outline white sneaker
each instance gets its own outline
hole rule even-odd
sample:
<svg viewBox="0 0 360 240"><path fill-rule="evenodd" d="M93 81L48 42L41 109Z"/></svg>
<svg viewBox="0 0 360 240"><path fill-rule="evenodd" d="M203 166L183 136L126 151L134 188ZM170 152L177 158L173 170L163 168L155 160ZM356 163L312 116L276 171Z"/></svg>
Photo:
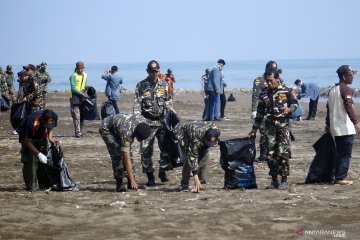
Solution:
<svg viewBox="0 0 360 240"><path fill-rule="evenodd" d="M230 118L226 117L221 118L222 121L226 121L230 120Z"/></svg>
<svg viewBox="0 0 360 240"><path fill-rule="evenodd" d="M15 129L12 133L14 135L18 135L18 133Z"/></svg>

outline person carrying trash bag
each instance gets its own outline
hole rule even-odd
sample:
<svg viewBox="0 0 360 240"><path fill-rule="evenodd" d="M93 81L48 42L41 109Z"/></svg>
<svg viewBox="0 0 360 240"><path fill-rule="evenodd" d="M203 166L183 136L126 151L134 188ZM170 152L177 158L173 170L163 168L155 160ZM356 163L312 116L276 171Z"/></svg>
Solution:
<svg viewBox="0 0 360 240"><path fill-rule="evenodd" d="M53 140L53 128L57 126L58 115L51 110L40 110L34 112L27 116L20 126L19 141L22 145L21 152L21 160L23 164L23 168L22 171L27 192L34 192L38 181L39 183L39 188L44 189L49 187L47 182L46 170L47 156L49 142L53 144L57 143L58 141Z"/></svg>
<svg viewBox="0 0 360 240"><path fill-rule="evenodd" d="M97 97L96 90L94 87L90 86L88 86L86 90L87 94L87 97L84 97L83 100L84 107L83 108L83 112L84 120L89 120L91 121L100 119L99 114L97 108Z"/></svg>
<svg viewBox="0 0 360 240"><path fill-rule="evenodd" d="M177 137L185 152L188 160L183 163L181 186L180 191L183 192L189 192L189 183L191 172L192 172L194 179L194 187L193 192L199 192L205 188L201 185L206 183L206 175L208 167L209 157L209 148L212 147L218 146L219 136L221 132L215 124L211 122L199 121L195 121L184 123L181 127Z"/></svg>
<svg viewBox="0 0 360 240"><path fill-rule="evenodd" d="M134 141L135 137L140 142L148 138L151 134L151 129L145 118L143 116L134 114L124 114L120 113L106 118L100 123L99 132L106 145L112 161L112 165L115 181L116 179L116 192L124 192L128 189L137 190L139 187L135 180L133 173L132 160L130 155L131 145ZM127 189L122 179L125 177L125 170L128 181L127 184Z"/></svg>

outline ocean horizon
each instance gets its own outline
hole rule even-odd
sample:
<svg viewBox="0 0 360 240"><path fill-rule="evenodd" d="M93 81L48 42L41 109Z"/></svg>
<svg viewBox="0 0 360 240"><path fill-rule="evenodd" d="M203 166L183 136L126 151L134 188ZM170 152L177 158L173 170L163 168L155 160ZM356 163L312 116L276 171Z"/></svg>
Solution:
<svg viewBox="0 0 360 240"><path fill-rule="evenodd" d="M278 66L283 70L282 77L287 84L294 85L295 79L300 79L306 83L310 82L315 83L320 87L326 87L335 85L338 81L338 77L336 73L337 68L344 64L350 65L356 70L360 70L360 58L351 58L347 59L313 59L291 60L277 60ZM109 69L114 65L118 66L119 72L123 79L123 87L130 91L134 91L136 84L147 77L146 68L148 62L120 63L91 63L87 64L85 60L85 71L88 75L88 85L94 86L97 91L104 91L106 83L101 77L105 69ZM201 90L201 77L204 73L206 68L212 69L216 64L216 61L191 61L181 62L159 61L161 69L161 73L166 73L167 69L171 68L176 79L175 89ZM263 74L267 60L244 60L226 61L226 64L223 70L224 79L229 89L252 88L253 80L258 76ZM70 89L69 78L73 72L75 67L75 63L63 64L52 64L48 63L48 71L52 79L48 86L49 91L62 91ZM360 87L359 77L355 75L354 81L351 87L356 89ZM15 74L22 70L23 65L18 64L13 66L13 70ZM19 85L16 81L15 85L16 91ZM35 65L41 63L32 63Z"/></svg>

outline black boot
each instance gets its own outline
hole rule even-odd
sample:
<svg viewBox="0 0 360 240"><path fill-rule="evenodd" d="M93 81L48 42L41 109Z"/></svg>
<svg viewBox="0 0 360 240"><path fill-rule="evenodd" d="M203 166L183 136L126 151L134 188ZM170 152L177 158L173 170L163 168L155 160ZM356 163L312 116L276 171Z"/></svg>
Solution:
<svg viewBox="0 0 360 240"><path fill-rule="evenodd" d="M279 186L279 182L277 176L272 176L272 180L270 186L267 187L267 189L271 189L278 188Z"/></svg>
<svg viewBox="0 0 360 240"><path fill-rule="evenodd" d="M281 182L279 186L278 187L279 190L284 190L288 189L287 177L286 176L282 176Z"/></svg>
<svg viewBox="0 0 360 240"><path fill-rule="evenodd" d="M116 192L125 192L127 191L126 186L123 182L123 179L121 178L117 178L116 181Z"/></svg>
<svg viewBox="0 0 360 240"><path fill-rule="evenodd" d="M161 182L169 182L170 180L171 179L167 176L165 171L159 171L158 177L161 179Z"/></svg>
<svg viewBox="0 0 360 240"><path fill-rule="evenodd" d="M146 186L155 186L156 184L155 180L155 176L154 176L153 172L148 172L146 173L148 178L148 183L147 181Z"/></svg>

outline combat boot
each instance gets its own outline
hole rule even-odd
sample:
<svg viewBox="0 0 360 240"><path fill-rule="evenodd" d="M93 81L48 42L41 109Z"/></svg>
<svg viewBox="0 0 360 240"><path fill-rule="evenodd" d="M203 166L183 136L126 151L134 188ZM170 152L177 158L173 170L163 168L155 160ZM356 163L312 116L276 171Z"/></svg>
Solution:
<svg viewBox="0 0 360 240"><path fill-rule="evenodd" d="M279 187L279 182L277 176L272 176L272 180L270 186L267 187L267 189L275 189Z"/></svg>
<svg viewBox="0 0 360 240"><path fill-rule="evenodd" d="M148 183L147 181L146 186L155 186L156 184L155 180L155 176L154 176L153 172L148 172L146 173L148 178Z"/></svg>
<svg viewBox="0 0 360 240"><path fill-rule="evenodd" d="M285 176L283 176L281 180L281 182L279 186L278 187L279 190L284 190L288 189L287 177Z"/></svg>
<svg viewBox="0 0 360 240"><path fill-rule="evenodd" d="M116 192L126 192L127 190L126 186L123 182L123 178L117 178L116 181Z"/></svg>
<svg viewBox="0 0 360 240"><path fill-rule="evenodd" d="M158 177L161 179L161 182L169 182L170 180L171 179L167 176L165 171L159 171Z"/></svg>

